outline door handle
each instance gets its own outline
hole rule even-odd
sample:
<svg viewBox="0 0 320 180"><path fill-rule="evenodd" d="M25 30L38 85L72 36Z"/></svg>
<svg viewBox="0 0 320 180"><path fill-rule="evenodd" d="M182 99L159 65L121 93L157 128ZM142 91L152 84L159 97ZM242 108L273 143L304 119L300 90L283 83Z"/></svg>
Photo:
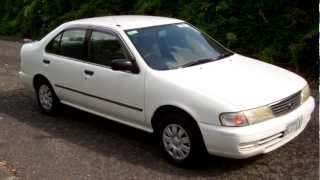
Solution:
<svg viewBox="0 0 320 180"><path fill-rule="evenodd" d="M86 70L83 72L87 75L92 76L94 75L94 71Z"/></svg>
<svg viewBox="0 0 320 180"><path fill-rule="evenodd" d="M44 59L43 62L45 64L50 64L50 60L48 60Z"/></svg>

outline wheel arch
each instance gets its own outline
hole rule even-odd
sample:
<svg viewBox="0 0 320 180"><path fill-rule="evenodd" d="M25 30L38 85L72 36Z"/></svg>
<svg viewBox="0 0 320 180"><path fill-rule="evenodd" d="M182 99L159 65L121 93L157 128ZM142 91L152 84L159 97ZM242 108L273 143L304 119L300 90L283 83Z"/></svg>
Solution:
<svg viewBox="0 0 320 180"><path fill-rule="evenodd" d="M159 107L158 107L154 112L151 119L151 125L153 130L155 131L161 121L161 117L165 114L170 113L178 113L182 115L187 116L194 124L195 125L199 128L198 124L195 118L190 111L189 111L184 108L179 107L174 105L163 105Z"/></svg>
<svg viewBox="0 0 320 180"><path fill-rule="evenodd" d="M38 73L39 74L34 75L33 79L33 83L31 84L33 84L33 88L36 88L39 84L41 81L46 81L47 82L52 86L50 82L47 77L42 74Z"/></svg>
<svg viewBox="0 0 320 180"><path fill-rule="evenodd" d="M204 137L200 129L200 127L197 121L193 116L191 116L193 115L183 108L177 107L179 106L169 105L165 105L158 107L155 111L151 119L151 123L153 131L156 137L159 137L160 133L161 134L158 130L157 132L157 129L160 129L156 127L161 127L161 122L162 122L160 118L162 117L163 113L182 113L180 114L189 117L187 118L188 123L192 123L192 125L194 128L195 132L197 135L199 142L199 147L200 147L202 152L206 154L208 153L206 143L205 145Z"/></svg>

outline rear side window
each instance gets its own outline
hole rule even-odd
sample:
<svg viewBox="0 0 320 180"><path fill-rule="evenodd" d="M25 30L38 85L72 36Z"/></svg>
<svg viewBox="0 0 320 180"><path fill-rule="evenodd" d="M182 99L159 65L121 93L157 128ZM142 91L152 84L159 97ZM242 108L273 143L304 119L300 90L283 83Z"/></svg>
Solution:
<svg viewBox="0 0 320 180"><path fill-rule="evenodd" d="M47 45L46 50L48 53L59 54L59 49L60 41L62 34L60 34L56 37Z"/></svg>
<svg viewBox="0 0 320 180"><path fill-rule="evenodd" d="M71 29L73 30L68 30L64 32L61 39L60 48L60 54L64 56L73 58L78 59L85 59L85 55L86 49L85 44L86 30Z"/></svg>
<svg viewBox="0 0 320 180"><path fill-rule="evenodd" d="M127 57L126 53L122 47L118 37L110 33L101 32L95 31L93 31L91 35L90 41L89 44L89 53L88 55L89 61L98 64L106 66L110 66L112 60L117 59L122 59Z"/></svg>

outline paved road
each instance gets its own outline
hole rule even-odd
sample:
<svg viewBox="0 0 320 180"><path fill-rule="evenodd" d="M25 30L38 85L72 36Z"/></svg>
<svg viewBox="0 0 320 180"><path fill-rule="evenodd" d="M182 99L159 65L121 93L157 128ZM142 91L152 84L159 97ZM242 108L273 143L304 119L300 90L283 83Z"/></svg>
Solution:
<svg viewBox="0 0 320 180"><path fill-rule="evenodd" d="M41 180L48 179L65 179L70 180L95 179L183 179L187 178L208 179L216 178L223 179L318 179L319 167L318 154L319 150L318 117L312 119L306 130L297 138L285 146L269 154L245 160L232 160L223 158L211 157L200 166L192 169L183 169L168 164L162 157L151 136L145 133L65 106L58 117L48 117L39 112L34 98L27 93L17 80L17 73L19 69L19 60L18 55L21 44L14 42L0 41L0 162L5 161L16 169L17 176L21 179Z"/></svg>

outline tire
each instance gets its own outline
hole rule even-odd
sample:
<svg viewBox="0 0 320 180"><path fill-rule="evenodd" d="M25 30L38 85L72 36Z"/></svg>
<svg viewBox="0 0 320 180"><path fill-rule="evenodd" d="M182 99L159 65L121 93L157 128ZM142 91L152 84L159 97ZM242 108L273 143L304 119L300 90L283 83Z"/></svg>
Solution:
<svg viewBox="0 0 320 180"><path fill-rule="evenodd" d="M156 132L159 142L161 148L166 158L172 163L176 165L184 167L189 166L195 165L208 155L202 137L201 133L195 121L190 117L184 114L180 113L175 113L174 115L164 116ZM175 128L177 130L174 132Z"/></svg>
<svg viewBox="0 0 320 180"><path fill-rule="evenodd" d="M56 95L52 87L48 81L43 79L38 82L37 83L35 87L37 101L40 108L42 112L48 115L56 115L60 104L60 101Z"/></svg>

